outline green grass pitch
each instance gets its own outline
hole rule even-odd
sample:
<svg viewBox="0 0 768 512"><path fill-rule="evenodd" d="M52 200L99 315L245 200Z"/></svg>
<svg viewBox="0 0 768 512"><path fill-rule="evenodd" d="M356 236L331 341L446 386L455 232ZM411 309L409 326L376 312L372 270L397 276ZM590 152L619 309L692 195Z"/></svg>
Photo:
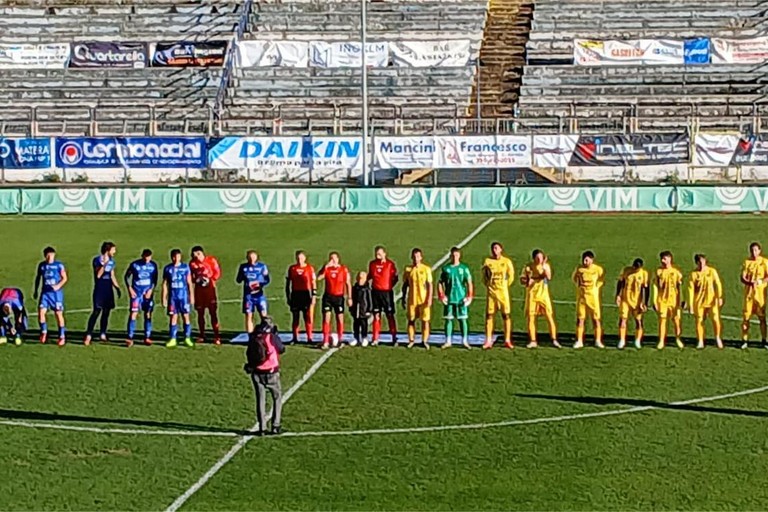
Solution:
<svg viewBox="0 0 768 512"><path fill-rule="evenodd" d="M255 438L185 503L181 510L247 510L620 509L768 509L767 444L768 393L732 394L765 387L768 350L652 350L650 338L644 350L469 350L343 349L331 357L294 395L284 409L285 438ZM31 295L35 267L46 244L54 245L71 273L66 295L71 343L65 349L29 341L21 347L0 346L0 464L0 510L161 510L167 508L233 447L238 432L253 425L253 398L249 382L241 372L243 347L149 348L79 344L90 301L90 262L103 239L117 242L120 271L145 247L152 247L161 266L176 245L186 253L197 242L219 258L225 273L219 288L223 326L229 336L243 330L234 273L247 248L256 248L273 273L271 310L283 330L289 325L281 279L295 249L305 249L318 268L334 248L353 271L363 269L375 244L384 243L401 269L414 245L422 248L430 265L486 220L488 216L394 216L248 217L21 217L0 220L3 235L0 286L18 285ZM555 274L551 287L563 341L570 342L574 328L574 290L568 279L583 249L592 249L607 272L604 318L610 348L615 344L617 309L610 306L617 273L639 255L654 269L659 251L669 248L686 274L693 266L692 253L704 252L721 274L726 289L725 338L733 343L738 337L741 289L737 277L749 243L768 234L768 221L759 216L512 215L499 217L468 243L463 256L479 280L479 266L492 241L501 240L519 271L535 247L548 252ZM304 347L290 347L283 361L283 388L290 388L322 354ZM516 341L523 342L522 287L513 287ZM123 340L126 310L115 311L111 325L114 340ZM484 305L479 298L470 310L472 330L482 330ZM170 429L198 435L152 435L152 431ZM690 317L684 319L684 330L689 343L694 331ZM167 324L158 307L154 324L164 332ZM646 329L653 338L657 321L649 312ZM102 428L141 432L105 433Z"/></svg>

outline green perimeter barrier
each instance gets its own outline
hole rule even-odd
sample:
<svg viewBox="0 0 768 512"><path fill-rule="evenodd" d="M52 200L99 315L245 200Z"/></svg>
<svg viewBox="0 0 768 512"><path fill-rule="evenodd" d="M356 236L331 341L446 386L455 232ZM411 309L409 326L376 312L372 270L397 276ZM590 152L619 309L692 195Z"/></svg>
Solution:
<svg viewBox="0 0 768 512"><path fill-rule="evenodd" d="M0 189L0 214L31 214L96 213L104 214L199 213L204 214L227 213L268 214L373 213L505 213L593 212L768 212L768 186L552 186L530 187L500 186L496 187L402 187L380 188L275 188L233 187L229 188L141 187L20 188Z"/></svg>

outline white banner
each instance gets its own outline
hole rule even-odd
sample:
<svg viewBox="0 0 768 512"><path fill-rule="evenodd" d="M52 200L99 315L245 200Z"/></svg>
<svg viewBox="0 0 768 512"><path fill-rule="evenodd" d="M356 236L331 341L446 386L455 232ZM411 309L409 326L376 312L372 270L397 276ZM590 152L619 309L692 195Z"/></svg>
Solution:
<svg viewBox="0 0 768 512"><path fill-rule="evenodd" d="M534 166L538 167L547 168L563 169L569 166L571 157L576 147L579 137L578 135L535 135L533 138L533 154Z"/></svg>
<svg viewBox="0 0 768 512"><path fill-rule="evenodd" d="M301 41L261 41L250 40L238 42L237 47L235 66L243 68L258 67L285 67L306 68L309 64L309 43Z"/></svg>
<svg viewBox="0 0 768 512"><path fill-rule="evenodd" d="M320 41L310 42L309 58L311 66L325 68L360 67L362 63L361 42L335 42L329 43ZM389 42L366 43L366 66L371 67L387 67L389 62Z"/></svg>
<svg viewBox="0 0 768 512"><path fill-rule="evenodd" d="M434 136L414 136L410 137L374 137L374 157L375 165L380 169L399 169L404 170L433 168L434 164L436 148L436 141Z"/></svg>
<svg viewBox="0 0 768 512"><path fill-rule="evenodd" d="M60 44L0 44L0 69L38 68L47 69L55 68L60 69L66 67L69 59L70 47L69 43L62 43Z"/></svg>
<svg viewBox="0 0 768 512"><path fill-rule="evenodd" d="M682 65L685 61L684 41L680 40L651 40L647 39L637 40L608 40L602 41L596 40L574 39L574 61L575 65L592 66L640 65Z"/></svg>
<svg viewBox="0 0 768 512"><path fill-rule="evenodd" d="M531 136L487 135L489 136L436 136L435 168L481 168L485 167L499 168L531 167L532 163Z"/></svg>
<svg viewBox="0 0 768 512"><path fill-rule="evenodd" d="M739 134L707 134L701 133L696 135L695 139L694 162L694 166L703 167L729 167L740 139Z"/></svg>
<svg viewBox="0 0 768 512"><path fill-rule="evenodd" d="M400 41L391 43L390 47L394 65L405 67L459 67L468 65L470 58L470 40L444 40L442 41Z"/></svg>
<svg viewBox="0 0 768 512"><path fill-rule="evenodd" d="M746 39L737 39L711 38L712 64L719 64L734 63L739 64L753 64L762 63L768 61L768 37L763 36Z"/></svg>

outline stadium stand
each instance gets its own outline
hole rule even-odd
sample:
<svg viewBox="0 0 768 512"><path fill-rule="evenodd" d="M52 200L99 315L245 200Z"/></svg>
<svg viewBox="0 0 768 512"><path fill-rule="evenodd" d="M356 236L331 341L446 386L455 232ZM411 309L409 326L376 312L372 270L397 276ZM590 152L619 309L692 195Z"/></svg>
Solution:
<svg viewBox="0 0 768 512"><path fill-rule="evenodd" d="M8 69L0 75L0 129L4 135L83 135L133 134L138 135L209 131L215 100L219 87L222 70L213 68L75 69ZM20 5L14 2L0 2L0 43L66 43L78 41L204 41L230 39L239 20L241 3L216 0L192 3L178 0L134 0L127 2L96 0L81 2L74 0L48 0Z"/></svg>
<svg viewBox="0 0 768 512"><path fill-rule="evenodd" d="M573 38L615 39L717 37L747 37L762 34L766 23L765 3L758 0L671 0L592 2L582 0L538 0L535 6L520 97L520 128L547 132L570 131L574 132L679 131L691 127L712 130L757 130L765 127L756 125L767 111L766 102L765 66L761 65L640 66L589 67L573 65Z"/></svg>

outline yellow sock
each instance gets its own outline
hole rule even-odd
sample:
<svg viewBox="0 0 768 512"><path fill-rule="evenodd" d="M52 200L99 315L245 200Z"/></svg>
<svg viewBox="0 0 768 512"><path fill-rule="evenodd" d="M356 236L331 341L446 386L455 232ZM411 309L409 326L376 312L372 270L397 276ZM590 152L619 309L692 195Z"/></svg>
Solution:
<svg viewBox="0 0 768 512"><path fill-rule="evenodd" d="M577 342L583 342L584 332L584 326L582 322L578 320L577 325L576 332L576 336Z"/></svg>
<svg viewBox="0 0 768 512"><path fill-rule="evenodd" d="M527 319L527 324L529 337L530 341L535 342L537 338L536 327L536 319L534 315L529 315Z"/></svg>
<svg viewBox="0 0 768 512"><path fill-rule="evenodd" d="M557 338L557 328L554 316L552 315L547 315L546 318L548 323L550 335L552 340L556 340Z"/></svg>
<svg viewBox="0 0 768 512"><path fill-rule="evenodd" d="M511 342L512 337L512 322L511 317L507 316L509 317L504 318L504 339L505 343L507 342Z"/></svg>
<svg viewBox="0 0 768 512"><path fill-rule="evenodd" d="M641 341L642 341L643 335L644 335L644 331L643 327L637 327L635 336L636 340Z"/></svg>
<svg viewBox="0 0 768 512"><path fill-rule="evenodd" d="M626 341L627 328L626 324L622 323L619 328L619 338L620 342L625 343Z"/></svg>
<svg viewBox="0 0 768 512"><path fill-rule="evenodd" d="M414 342L415 338L415 324L413 323L408 323L407 329L408 339L409 343L410 343Z"/></svg>
<svg viewBox="0 0 768 512"><path fill-rule="evenodd" d="M713 328L716 339L721 339L722 333L722 322L719 314L715 315L714 315L712 320L713 324Z"/></svg>
<svg viewBox="0 0 768 512"><path fill-rule="evenodd" d="M703 319L696 318L696 331L697 339L699 343L703 343L704 342L705 334L705 329Z"/></svg>
<svg viewBox="0 0 768 512"><path fill-rule="evenodd" d="M663 317L659 319L659 341L660 345L665 343L667 328L667 317Z"/></svg>
<svg viewBox="0 0 768 512"><path fill-rule="evenodd" d="M485 327L486 341L490 343L494 341L493 340L494 320L492 316L486 316Z"/></svg>
<svg viewBox="0 0 768 512"><path fill-rule="evenodd" d="M597 321L599 322L595 322L594 330L594 334L596 343L598 343L602 342L602 326L601 322Z"/></svg>
<svg viewBox="0 0 768 512"><path fill-rule="evenodd" d="M422 341L424 344L428 344L430 335L430 327L427 323L422 326Z"/></svg>

